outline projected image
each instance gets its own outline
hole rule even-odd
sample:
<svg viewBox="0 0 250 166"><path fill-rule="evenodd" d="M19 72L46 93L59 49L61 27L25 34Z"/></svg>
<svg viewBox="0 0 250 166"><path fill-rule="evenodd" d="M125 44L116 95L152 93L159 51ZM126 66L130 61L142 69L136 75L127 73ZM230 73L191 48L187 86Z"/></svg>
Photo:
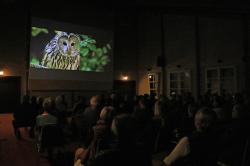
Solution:
<svg viewBox="0 0 250 166"><path fill-rule="evenodd" d="M91 71L104 71L106 65L110 62L111 46L109 42L99 44L97 40L91 37L87 34L79 34L53 30L55 31L50 31L45 28L36 27L32 27L31 36L31 42L30 63L30 67L36 68L51 69L68 70Z"/></svg>

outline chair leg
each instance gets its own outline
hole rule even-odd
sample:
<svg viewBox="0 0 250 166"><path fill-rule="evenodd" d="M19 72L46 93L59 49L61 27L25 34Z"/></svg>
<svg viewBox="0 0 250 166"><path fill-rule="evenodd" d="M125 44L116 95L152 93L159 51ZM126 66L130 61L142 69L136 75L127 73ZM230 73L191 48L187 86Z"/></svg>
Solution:
<svg viewBox="0 0 250 166"><path fill-rule="evenodd" d="M247 155L248 151L249 141L249 139L247 139L246 142L243 154L241 166L246 166Z"/></svg>
<svg viewBox="0 0 250 166"><path fill-rule="evenodd" d="M16 138L20 140L21 139L22 139L21 133L19 129L20 128L15 128L14 130Z"/></svg>
<svg viewBox="0 0 250 166"><path fill-rule="evenodd" d="M34 133L34 127L31 127L29 130L29 136L30 138L34 138L35 134Z"/></svg>
<svg viewBox="0 0 250 166"><path fill-rule="evenodd" d="M157 132L156 138L155 139L153 152L157 152L159 143L160 133L161 132Z"/></svg>

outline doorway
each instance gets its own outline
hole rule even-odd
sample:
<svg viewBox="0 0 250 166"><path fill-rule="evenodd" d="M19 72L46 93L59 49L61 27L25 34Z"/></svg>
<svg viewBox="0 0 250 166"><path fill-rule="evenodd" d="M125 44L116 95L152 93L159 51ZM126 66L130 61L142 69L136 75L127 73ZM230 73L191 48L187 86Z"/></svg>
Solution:
<svg viewBox="0 0 250 166"><path fill-rule="evenodd" d="M0 77L0 113L11 113L16 109L20 102L20 98L21 92L20 93L21 87L21 79L20 77L12 76L6 76L4 77Z"/></svg>
<svg viewBox="0 0 250 166"><path fill-rule="evenodd" d="M120 94L126 94L132 96L134 96L136 93L136 82L134 81L127 81L115 80L114 83L114 85L113 89Z"/></svg>

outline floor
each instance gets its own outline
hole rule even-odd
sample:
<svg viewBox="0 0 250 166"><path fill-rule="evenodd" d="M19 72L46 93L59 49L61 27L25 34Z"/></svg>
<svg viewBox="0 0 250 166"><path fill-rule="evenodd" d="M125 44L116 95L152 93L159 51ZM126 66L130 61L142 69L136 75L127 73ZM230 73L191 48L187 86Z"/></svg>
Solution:
<svg viewBox="0 0 250 166"><path fill-rule="evenodd" d="M46 158L42 157L36 150L34 140L33 140L28 137L28 133L25 129L21 129L21 133L23 138L22 140L17 140L14 134L12 126L12 114L0 114L0 165L3 166L49 166L49 164Z"/></svg>
<svg viewBox="0 0 250 166"><path fill-rule="evenodd" d="M35 143L33 139L28 138L28 133L25 129L21 129L22 139L20 140L16 139L16 138L13 131L12 122L12 114L0 114L0 166L50 166L46 158L42 157L42 155L37 152L35 147ZM158 166L162 165L162 163L158 158L160 157L154 157L158 159L154 160L153 161L153 166ZM72 145L74 146L69 148L70 149L75 149L76 145Z"/></svg>

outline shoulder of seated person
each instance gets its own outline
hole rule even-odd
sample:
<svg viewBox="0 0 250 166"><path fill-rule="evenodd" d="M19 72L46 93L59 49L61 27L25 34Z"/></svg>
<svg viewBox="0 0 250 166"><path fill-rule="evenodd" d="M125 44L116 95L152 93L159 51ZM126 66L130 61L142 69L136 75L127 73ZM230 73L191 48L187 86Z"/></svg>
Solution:
<svg viewBox="0 0 250 166"><path fill-rule="evenodd" d="M119 152L119 150L115 149L109 149L107 150L103 150L97 153L95 157L96 158L101 158L111 155L117 155Z"/></svg>
<svg viewBox="0 0 250 166"><path fill-rule="evenodd" d="M106 131L107 128L106 125L98 125L93 128L93 129L95 132L101 132L102 133ZM100 133L99 133L99 134L100 134Z"/></svg>
<svg viewBox="0 0 250 166"><path fill-rule="evenodd" d="M98 120L97 123L97 125L105 125L105 121L103 120Z"/></svg>
<svg viewBox="0 0 250 166"><path fill-rule="evenodd" d="M182 140L179 141L185 142L189 142L189 138L186 136L180 139Z"/></svg>
<svg viewBox="0 0 250 166"><path fill-rule="evenodd" d="M190 137L185 136L183 137L179 140L177 144L189 144L190 143L189 138Z"/></svg>
<svg viewBox="0 0 250 166"><path fill-rule="evenodd" d="M40 118L44 116L41 114L39 116L38 114L36 118Z"/></svg>

